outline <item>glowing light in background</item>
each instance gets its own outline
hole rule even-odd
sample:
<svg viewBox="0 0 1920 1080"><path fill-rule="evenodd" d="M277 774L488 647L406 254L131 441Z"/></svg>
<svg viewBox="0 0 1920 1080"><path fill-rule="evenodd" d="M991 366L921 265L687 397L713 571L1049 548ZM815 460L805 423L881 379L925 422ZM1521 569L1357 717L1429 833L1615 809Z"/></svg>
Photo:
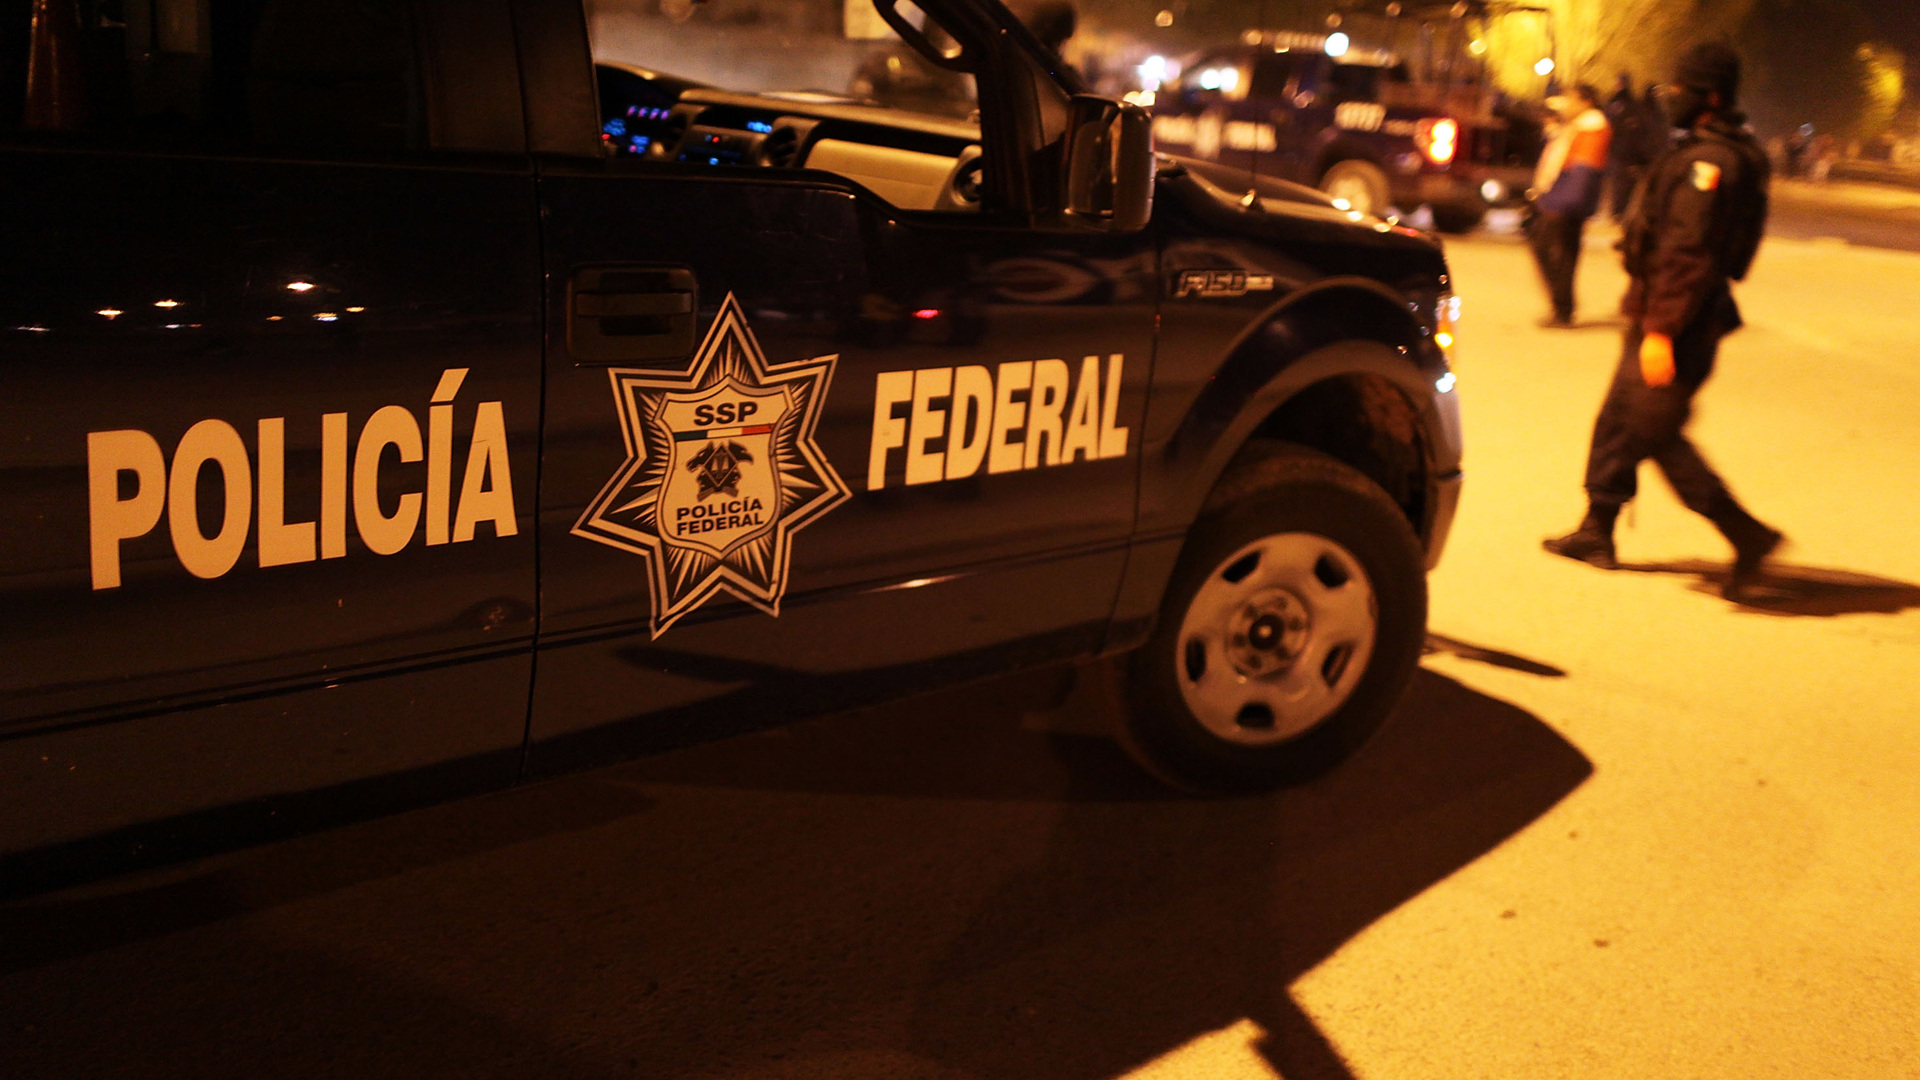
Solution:
<svg viewBox="0 0 1920 1080"><path fill-rule="evenodd" d="M287 290L303 293L316 287L313 284L305 281L295 281L290 283L286 286Z"/></svg>
<svg viewBox="0 0 1920 1080"><path fill-rule="evenodd" d="M1552 58L1548 57L1543 57L1535 64L1533 69L1536 74L1544 77L1550 75L1555 69L1555 64Z"/></svg>
<svg viewBox="0 0 1920 1080"><path fill-rule="evenodd" d="M1168 75L1166 57L1156 54L1148 57L1135 69L1142 89L1150 92L1158 90Z"/></svg>
<svg viewBox="0 0 1920 1080"><path fill-rule="evenodd" d="M1459 129L1457 122L1449 118L1421 120L1416 133L1416 141L1434 164L1444 165L1449 163L1456 154Z"/></svg>
<svg viewBox="0 0 1920 1080"><path fill-rule="evenodd" d="M1197 77L1197 83L1203 90L1218 90L1229 93L1237 89L1240 78L1240 73L1237 67L1223 66L1222 67L1203 69Z"/></svg>
<svg viewBox="0 0 1920 1080"><path fill-rule="evenodd" d="M1349 50L1350 42L1349 36L1342 32L1335 32L1328 36L1325 43L1325 51L1328 56L1337 57L1343 56Z"/></svg>

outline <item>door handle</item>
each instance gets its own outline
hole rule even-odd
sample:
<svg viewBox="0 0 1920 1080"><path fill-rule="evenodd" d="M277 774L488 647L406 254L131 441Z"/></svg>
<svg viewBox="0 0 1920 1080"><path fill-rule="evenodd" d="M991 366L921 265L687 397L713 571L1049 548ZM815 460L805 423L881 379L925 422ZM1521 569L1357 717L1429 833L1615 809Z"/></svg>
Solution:
<svg viewBox="0 0 1920 1080"><path fill-rule="evenodd" d="M682 292L660 293L631 293L575 292L575 316L600 318L634 316L664 316L690 314L693 309L691 293Z"/></svg>
<svg viewBox="0 0 1920 1080"><path fill-rule="evenodd" d="M569 281L567 305L567 345L577 365L678 360L691 355L696 345L697 285L693 272L683 267L618 264L575 268Z"/></svg>

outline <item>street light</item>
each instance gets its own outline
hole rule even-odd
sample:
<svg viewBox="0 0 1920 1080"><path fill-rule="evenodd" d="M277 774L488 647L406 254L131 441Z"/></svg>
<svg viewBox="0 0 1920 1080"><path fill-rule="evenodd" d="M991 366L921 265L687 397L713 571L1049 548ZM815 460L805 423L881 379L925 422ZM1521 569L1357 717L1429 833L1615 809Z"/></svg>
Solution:
<svg viewBox="0 0 1920 1080"><path fill-rule="evenodd" d="M1136 69L1142 90L1157 91L1168 76L1167 60L1164 56L1156 54L1148 56Z"/></svg>
<svg viewBox="0 0 1920 1080"><path fill-rule="evenodd" d="M1342 32L1336 32L1329 35L1325 41L1324 50L1326 55L1337 58L1345 54L1348 50L1350 42L1348 35Z"/></svg>

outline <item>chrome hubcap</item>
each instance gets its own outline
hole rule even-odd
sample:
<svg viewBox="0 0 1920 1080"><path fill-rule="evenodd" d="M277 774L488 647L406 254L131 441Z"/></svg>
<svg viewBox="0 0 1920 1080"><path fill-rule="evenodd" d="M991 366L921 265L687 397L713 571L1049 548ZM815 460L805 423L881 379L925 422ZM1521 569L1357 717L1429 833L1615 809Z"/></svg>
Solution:
<svg viewBox="0 0 1920 1080"><path fill-rule="evenodd" d="M1248 599L1230 618L1225 652L1237 672L1243 676L1256 677L1271 674L1292 664L1300 655L1311 631L1310 616L1304 602L1283 588L1270 588Z"/></svg>
<svg viewBox="0 0 1920 1080"><path fill-rule="evenodd" d="M1377 636L1377 600L1363 567L1345 547L1325 537L1307 533L1285 533L1259 538L1222 561L1197 591L1182 622L1174 660L1183 697L1196 718L1215 736L1241 745L1265 745L1290 739L1317 725L1345 703L1365 671Z"/></svg>

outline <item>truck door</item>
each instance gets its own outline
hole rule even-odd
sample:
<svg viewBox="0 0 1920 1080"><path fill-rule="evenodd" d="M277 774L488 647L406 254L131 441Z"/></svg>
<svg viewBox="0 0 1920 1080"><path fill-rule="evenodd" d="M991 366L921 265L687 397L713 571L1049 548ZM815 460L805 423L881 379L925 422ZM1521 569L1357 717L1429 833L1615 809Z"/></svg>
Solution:
<svg viewBox="0 0 1920 1080"><path fill-rule="evenodd" d="M554 163L542 170L550 334L542 488L542 629L530 763L538 771L920 686L942 679L1098 650L1112 606L1134 511L1139 427L1153 339L1155 263L1149 237L1036 226L1028 185L1044 181L994 157L1008 92L978 91L973 77L928 63L885 29L796 9L752 26L722 23L700 8L685 23L603 9L592 40L598 62L708 85L683 92L665 123L642 102L602 101L598 119L614 156ZM1067 98L1051 83L1024 88L1033 116L1061 124ZM968 28L927 20L924 33L968 50Z"/></svg>
<svg viewBox="0 0 1920 1080"><path fill-rule="evenodd" d="M1310 105L1310 100L1302 95L1302 54L1289 51L1258 52L1255 56L1249 101L1253 103L1254 121L1265 125L1271 133L1268 147L1256 156L1256 170L1259 174L1311 185L1319 180L1312 174L1313 128L1302 118L1303 106Z"/></svg>
<svg viewBox="0 0 1920 1080"><path fill-rule="evenodd" d="M1271 143L1273 132L1269 127L1262 138L1262 127L1268 121L1257 98L1251 96L1255 66L1246 49L1234 49L1204 54L1189 63L1162 92L1156 102L1154 128L1156 144L1172 153L1243 169L1253 170L1257 154Z"/></svg>
<svg viewBox="0 0 1920 1080"><path fill-rule="evenodd" d="M512 780L523 733L534 614L533 509L540 361L537 224L505 4L345 0L129 0L123 9L55 2L9 28L0 177L0 506L0 813L0 850L123 851L157 842L130 828L246 803L255 816L223 822L228 837L304 815L311 795L401 770L438 792ZM22 99L28 53L41 75Z"/></svg>

